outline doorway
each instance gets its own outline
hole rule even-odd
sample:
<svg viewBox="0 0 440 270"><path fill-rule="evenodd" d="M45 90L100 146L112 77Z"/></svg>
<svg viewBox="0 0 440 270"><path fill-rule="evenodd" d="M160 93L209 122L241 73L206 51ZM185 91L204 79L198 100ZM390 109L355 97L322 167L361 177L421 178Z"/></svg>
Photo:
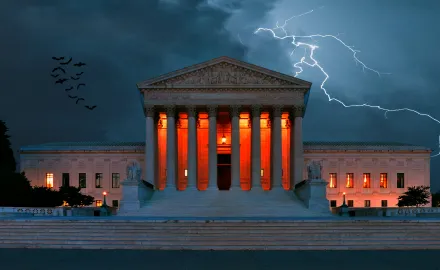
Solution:
<svg viewBox="0 0 440 270"><path fill-rule="evenodd" d="M229 190L231 186L231 154L218 154L217 157L217 185L219 190Z"/></svg>

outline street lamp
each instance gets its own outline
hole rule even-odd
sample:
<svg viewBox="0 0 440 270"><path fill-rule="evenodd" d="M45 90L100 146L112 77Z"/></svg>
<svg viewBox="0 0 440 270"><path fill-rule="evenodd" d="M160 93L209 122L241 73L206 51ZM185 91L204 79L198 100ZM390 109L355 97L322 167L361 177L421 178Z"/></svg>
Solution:
<svg viewBox="0 0 440 270"><path fill-rule="evenodd" d="M103 194L103 203L102 207L108 207L106 203L106 199L107 193L105 190L102 194Z"/></svg>
<svg viewBox="0 0 440 270"><path fill-rule="evenodd" d="M101 194L103 194L103 203L101 207L101 215L104 216L109 216L110 214L109 207L106 202L106 200L107 192L105 191Z"/></svg>
<svg viewBox="0 0 440 270"><path fill-rule="evenodd" d="M339 215L342 216L349 216L348 209L348 205L346 203L346 194L347 193L343 192L343 202L341 206L340 207Z"/></svg>

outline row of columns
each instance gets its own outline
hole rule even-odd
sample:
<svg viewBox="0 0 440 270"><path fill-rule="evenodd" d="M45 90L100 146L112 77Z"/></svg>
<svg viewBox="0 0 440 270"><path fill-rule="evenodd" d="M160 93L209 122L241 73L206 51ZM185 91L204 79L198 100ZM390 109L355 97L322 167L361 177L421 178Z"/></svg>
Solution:
<svg viewBox="0 0 440 270"><path fill-rule="evenodd" d="M291 107L289 112L292 126L290 141L291 190L295 184L303 180L303 168L304 164L302 136L302 118L303 114L302 107ZM282 188L282 125L281 116L284 106L274 105L271 112L271 170L272 188ZM146 145L145 154L146 170L145 174L147 182L156 184L158 174L157 167L157 130L156 117L154 107L149 107L145 109L146 115ZM167 164L166 183L166 188L175 188L177 177L177 151L176 106L166 106L167 120L167 147L166 160ZM260 125L261 105L252 105L251 111L251 188L260 186L261 176L261 138ZM197 189L197 115L195 106L186 106L188 117L188 153L187 189ZM232 131L231 136L231 189L238 189L240 185L240 105L231 105L230 110ZM217 189L217 106L208 106L209 127L208 138L208 190Z"/></svg>

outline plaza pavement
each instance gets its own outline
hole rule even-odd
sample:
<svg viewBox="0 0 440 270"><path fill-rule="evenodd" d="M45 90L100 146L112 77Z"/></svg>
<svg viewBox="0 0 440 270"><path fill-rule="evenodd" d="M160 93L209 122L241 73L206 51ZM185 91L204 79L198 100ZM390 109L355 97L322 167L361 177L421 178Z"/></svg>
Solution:
<svg viewBox="0 0 440 270"><path fill-rule="evenodd" d="M283 269L304 269L343 270L347 269L362 270L407 270L420 269L429 270L440 269L440 250L420 251L151 251L129 250L71 250L37 249L0 249L0 270L87 270L91 269L96 270L135 270L139 269L158 270L178 269L183 270L231 270L238 269L242 270Z"/></svg>

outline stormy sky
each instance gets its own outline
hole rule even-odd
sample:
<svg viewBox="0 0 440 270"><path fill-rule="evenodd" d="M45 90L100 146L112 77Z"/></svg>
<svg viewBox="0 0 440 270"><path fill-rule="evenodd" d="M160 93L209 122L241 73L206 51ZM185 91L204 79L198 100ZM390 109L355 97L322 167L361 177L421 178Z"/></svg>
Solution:
<svg viewBox="0 0 440 270"><path fill-rule="evenodd" d="M292 61L301 57L288 58L292 48L288 40L276 40L266 33L253 34L258 27L275 27L275 22L315 9L313 13L290 21L286 28L290 33L299 35L326 34L338 35L343 41L361 51L358 56L365 64L381 72L392 74L379 76L356 65L349 50L334 40L317 38L313 42L319 46L314 56L331 76L326 85L329 94L349 104L367 103L388 108L409 107L440 119L440 88L438 84L440 53L438 46L440 38L440 2L436 0L415 1L411 0L280 0L276 1L264 0L141 0L137 1L95 0L37 0L2 0L0 4L0 119L7 121L14 149L24 145L58 141L120 140L127 141L140 141L144 139L145 124L135 83L168 72L216 57L225 55L288 74L293 74ZM329 102L320 87L324 75L317 69L306 69L299 77L314 83L304 123L304 140L317 140L395 141L431 147L437 154L440 125L431 119L407 112L389 113L387 120L381 111L364 108L344 108L336 102ZM50 73L55 66L51 56L66 56L88 64L75 70L84 71L81 81L87 84L79 93L85 98L87 104L99 106L91 112L67 97L63 86L55 85ZM432 187L439 190L440 161L439 157L432 160Z"/></svg>

